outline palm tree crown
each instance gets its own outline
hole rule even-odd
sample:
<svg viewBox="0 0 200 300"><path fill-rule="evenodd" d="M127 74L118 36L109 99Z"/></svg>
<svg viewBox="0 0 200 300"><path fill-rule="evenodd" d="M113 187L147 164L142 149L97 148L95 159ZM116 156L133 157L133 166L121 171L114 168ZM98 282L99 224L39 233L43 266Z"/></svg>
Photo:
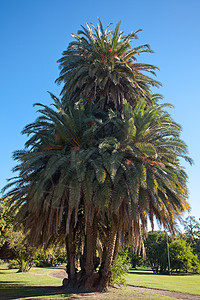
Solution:
<svg viewBox="0 0 200 300"><path fill-rule="evenodd" d="M120 21L117 25L114 31L109 30L109 24L105 30L100 21L96 29L92 24L82 28L77 34L73 34L75 41L71 42L67 50L63 52L63 57L59 60L61 72L57 82L59 83L63 82L64 86L61 93L64 101L67 99L76 101L83 97L91 104L96 101L100 100L101 108L105 108L107 104L118 110L123 110L123 100L126 99L131 105L135 105L136 101L142 96L151 104L150 89L153 85L157 87L161 84L143 73L146 72L155 74L156 67L152 65L143 63L137 63L136 56L144 52L151 53L152 51L148 44L140 46L131 49L130 42L137 38L137 34L140 30L125 36L123 32L119 31Z"/></svg>
<svg viewBox="0 0 200 300"><path fill-rule="evenodd" d="M145 100L140 100L134 110L128 103L124 101L124 117L110 109L108 113L99 110L100 117L96 118L97 111L91 111L83 101L73 104L69 103L67 108L54 96L56 111L46 106L39 110L42 115L34 123L27 125L23 132L31 136L26 144L27 150L15 151L14 158L21 162L15 169L20 172L19 177L6 187L15 186L6 196L12 196L12 201L16 201L17 206L23 205L18 216L26 220L25 229L30 232L31 240L37 243L46 242L51 238L52 232L55 236L64 222L65 226L64 232L68 233L71 219L73 213L77 222L81 206L84 200L88 203L93 205L101 218L112 218L113 214L121 221L120 226L130 233L130 238L141 238L139 228L142 222L144 234L147 228L147 218L153 223L154 217L167 228L174 232L176 225L175 221L182 211L189 208L187 201L186 175L178 159L182 157L191 163L191 159L187 155L187 148L179 136L181 128L175 123L164 109L164 105L155 104L147 108ZM83 208L86 219L91 217L91 212ZM122 215L126 215L125 220Z"/></svg>

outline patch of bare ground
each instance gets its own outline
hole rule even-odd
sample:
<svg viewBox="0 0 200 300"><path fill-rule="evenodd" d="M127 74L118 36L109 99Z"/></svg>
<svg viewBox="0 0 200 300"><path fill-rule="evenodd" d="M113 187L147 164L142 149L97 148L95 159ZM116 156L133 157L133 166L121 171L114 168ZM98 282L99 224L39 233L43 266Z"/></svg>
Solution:
<svg viewBox="0 0 200 300"><path fill-rule="evenodd" d="M63 279L67 277L67 273L63 270L60 270L53 272L48 275L54 277L56 278Z"/></svg>

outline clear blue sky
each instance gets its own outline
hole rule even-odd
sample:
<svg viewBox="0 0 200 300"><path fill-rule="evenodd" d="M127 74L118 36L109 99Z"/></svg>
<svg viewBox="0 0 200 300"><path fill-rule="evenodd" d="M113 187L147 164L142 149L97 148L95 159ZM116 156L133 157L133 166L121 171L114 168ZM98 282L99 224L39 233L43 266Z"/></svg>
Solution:
<svg viewBox="0 0 200 300"><path fill-rule="evenodd" d="M200 215L199 203L200 167L200 104L199 97L200 77L199 73L200 67L200 0L154 0L94 1L42 0L0 0L0 95L1 99L0 112L1 143L0 150L0 190L6 183L6 179L12 176L11 170L15 164L12 158L12 152L19 149L23 149L26 137L21 135L21 131L26 124L34 121L37 115L33 104L38 101L49 105L51 101L47 91L49 90L58 96L61 88L54 83L59 74L57 61L71 40L71 33L76 33L81 24L88 22L96 23L99 16L105 27L110 22L115 24L121 19L121 29L126 33L140 29L144 30L139 34L139 44L149 43L155 54L141 55L141 60L158 66L160 70L157 74L157 78L164 86L157 91L164 96L164 101L171 103L176 107L170 112L177 123L181 123L183 130L182 139L188 144L190 156L194 159L195 165L191 167L187 164L184 164L189 177L188 184L190 194L189 199L192 214L198 219Z"/></svg>

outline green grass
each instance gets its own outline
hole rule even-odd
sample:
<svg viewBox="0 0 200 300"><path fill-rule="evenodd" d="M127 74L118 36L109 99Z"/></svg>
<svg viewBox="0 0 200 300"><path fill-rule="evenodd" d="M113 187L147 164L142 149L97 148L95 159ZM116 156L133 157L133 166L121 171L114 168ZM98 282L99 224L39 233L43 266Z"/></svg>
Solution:
<svg viewBox="0 0 200 300"><path fill-rule="evenodd" d="M32 268L28 273L17 273L16 270L10 270L6 269L6 266L0 266L0 299L23 299L27 298L32 299L36 298L43 299L82 299L80 300L89 299L125 299L154 300L174 299L168 297L139 291L129 288L112 288L109 292L103 293L79 294L67 294L62 287L62 279L54 278L49 275L54 272L64 268ZM152 272L139 270L135 271L132 270L127 276L127 284L129 285L160 289L200 295L200 275L192 275L180 276L174 275L170 276L166 275L154 275Z"/></svg>
<svg viewBox="0 0 200 300"><path fill-rule="evenodd" d="M47 297L53 296L61 292L62 280L48 276L51 272L55 271L55 268L32 268L29 272L25 273L17 273L15 269L9 270L6 269L5 266L0 266L0 293L1 297L8 297L9 299L16 298L34 297L49 296Z"/></svg>
<svg viewBox="0 0 200 300"><path fill-rule="evenodd" d="M0 266L0 299L23 299L27 298L32 299L46 299L82 299L80 300L88 299L100 299L104 300L109 299L121 299L156 300L162 300L173 299L168 297L142 292L134 291L133 289L119 288L112 288L109 292L103 293L79 294L65 294L65 292L61 286L62 284L62 279L58 279L50 276L51 273L63 268L32 268L29 272L25 273L17 273L16 270L10 270L6 269L6 266Z"/></svg>
<svg viewBox="0 0 200 300"><path fill-rule="evenodd" d="M127 276L126 278L128 286L129 285L143 287L153 288L166 290L179 292L200 295L200 275L196 274L190 274L174 275L168 276L170 275L154 275L152 271L144 270L131 270Z"/></svg>

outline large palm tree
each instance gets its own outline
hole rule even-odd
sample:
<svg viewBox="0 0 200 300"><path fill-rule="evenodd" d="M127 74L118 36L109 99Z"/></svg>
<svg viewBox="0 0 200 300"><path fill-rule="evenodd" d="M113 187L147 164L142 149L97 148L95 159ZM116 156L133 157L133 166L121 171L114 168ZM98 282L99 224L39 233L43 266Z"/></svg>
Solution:
<svg viewBox="0 0 200 300"><path fill-rule="evenodd" d="M140 30L126 35L119 29L120 21L114 30L109 30L110 25L104 30L100 20L96 29L93 24L89 25L88 22L86 27L82 26L82 30L78 30L78 34L73 34L75 41L70 43L66 51L63 52L63 57L59 60L61 72L59 77L56 81L59 83L64 83L61 93L63 100L77 101L81 96L91 104L97 101L100 101L101 108L105 109L107 105L121 111L123 108L123 100L126 99L131 105L135 105L142 95L148 103L152 103L151 92L150 88L153 86L159 87L160 83L146 75L149 73L155 75L156 66L137 62L137 56L144 52L151 53L152 51L147 44L131 48L131 41L137 39L137 34Z"/></svg>
<svg viewBox="0 0 200 300"><path fill-rule="evenodd" d="M179 161L179 156L191 162L187 155L186 145L181 141L179 136L181 129L172 119L162 106L157 104L148 107L145 100L140 100L134 109L125 101L123 105L123 118L118 111L110 109L106 112L98 110L93 106L89 108L87 102L81 101L74 103L62 103L53 95L55 110L43 105L39 111L41 115L36 121L25 128L23 133L30 135L25 150L15 152L14 157L20 163L14 170L19 171L19 176L12 181L6 188L12 188L7 194L19 209L18 220L23 221L29 240L36 244L47 244L56 239L66 237L66 242L68 265L68 282L91 289L97 287L101 289L107 287L110 278L109 270L120 244L123 244L125 233L128 233L129 240L134 246L136 250L142 247L147 230L147 219L151 220L152 226L155 218L168 229L172 231L176 230L176 221L182 211L189 208L187 201L186 175ZM76 272L75 263L78 244L80 248L80 257L81 272ZM102 249L99 253L101 265L97 273L98 260L96 256L96 251L100 244Z"/></svg>

